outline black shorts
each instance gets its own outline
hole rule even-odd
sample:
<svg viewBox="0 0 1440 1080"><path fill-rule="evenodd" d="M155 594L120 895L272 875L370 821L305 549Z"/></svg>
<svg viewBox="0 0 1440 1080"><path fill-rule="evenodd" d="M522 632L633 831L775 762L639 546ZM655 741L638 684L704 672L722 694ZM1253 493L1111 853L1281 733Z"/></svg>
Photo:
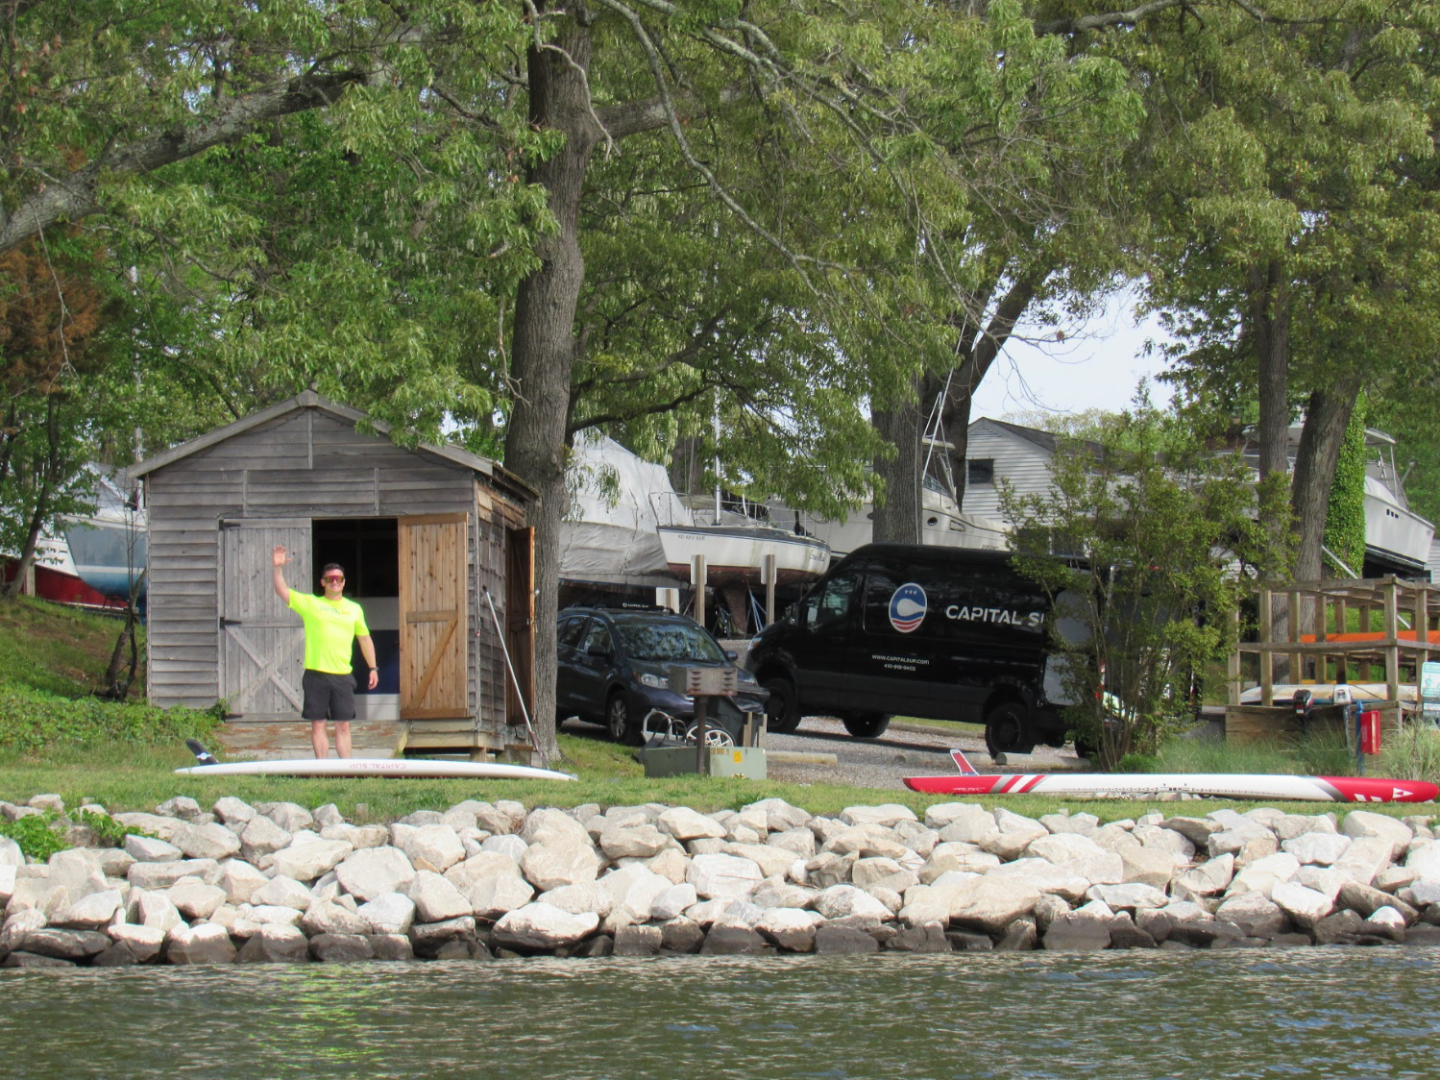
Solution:
<svg viewBox="0 0 1440 1080"><path fill-rule="evenodd" d="M311 721L349 721L355 719L356 711L354 697L355 685L353 675L329 673L306 669L302 677L303 699L302 718Z"/></svg>

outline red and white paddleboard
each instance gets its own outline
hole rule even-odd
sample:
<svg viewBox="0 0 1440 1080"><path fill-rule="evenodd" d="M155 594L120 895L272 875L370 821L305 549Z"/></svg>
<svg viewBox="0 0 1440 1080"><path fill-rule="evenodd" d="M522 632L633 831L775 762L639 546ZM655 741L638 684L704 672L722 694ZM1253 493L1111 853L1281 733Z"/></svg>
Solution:
<svg viewBox="0 0 1440 1080"><path fill-rule="evenodd" d="M903 782L912 790L931 794L990 795L1001 794L1140 795L1158 792L1181 792L1209 796L1251 800L1346 802L1432 802L1440 797L1440 787L1430 782L1358 777L1331 777L1272 774L1097 774L1063 773L1041 774L979 774L958 749L950 751L961 773L954 776L906 777Z"/></svg>

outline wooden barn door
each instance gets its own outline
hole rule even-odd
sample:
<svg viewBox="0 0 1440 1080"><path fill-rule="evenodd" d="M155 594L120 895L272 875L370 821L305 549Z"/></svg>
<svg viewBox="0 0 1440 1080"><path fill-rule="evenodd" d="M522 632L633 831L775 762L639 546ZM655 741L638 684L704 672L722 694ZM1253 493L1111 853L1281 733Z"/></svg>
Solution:
<svg viewBox="0 0 1440 1080"><path fill-rule="evenodd" d="M221 561L218 584L220 623L220 692L230 715L254 719L294 718L302 707L303 627L298 616L283 603L273 589L273 547L284 544L289 557L285 579L292 588L312 588L311 522L308 518L230 520L221 522Z"/></svg>
<svg viewBox="0 0 1440 1080"><path fill-rule="evenodd" d="M400 716L403 720L469 717L467 648L468 640L467 514L458 513L399 517Z"/></svg>
<svg viewBox="0 0 1440 1080"><path fill-rule="evenodd" d="M506 680L506 718L508 724L521 725L527 715L534 717L534 631L535 609L534 568L534 528L508 530L506 549L506 592L505 601L506 644L514 669L514 680ZM518 681L523 693L523 712L515 685Z"/></svg>

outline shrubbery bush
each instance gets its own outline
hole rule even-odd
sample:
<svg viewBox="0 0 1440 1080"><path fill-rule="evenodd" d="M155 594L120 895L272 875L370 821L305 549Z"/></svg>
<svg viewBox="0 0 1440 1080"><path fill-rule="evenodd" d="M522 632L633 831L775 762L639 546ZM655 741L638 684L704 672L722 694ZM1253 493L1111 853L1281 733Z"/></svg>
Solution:
<svg viewBox="0 0 1440 1080"><path fill-rule="evenodd" d="M179 708L163 709L141 703L115 703L93 698L69 699L10 684L0 684L0 751L25 754L56 745L89 746L117 743L154 745L177 742L189 737L203 738L213 732L221 719L216 713Z"/></svg>

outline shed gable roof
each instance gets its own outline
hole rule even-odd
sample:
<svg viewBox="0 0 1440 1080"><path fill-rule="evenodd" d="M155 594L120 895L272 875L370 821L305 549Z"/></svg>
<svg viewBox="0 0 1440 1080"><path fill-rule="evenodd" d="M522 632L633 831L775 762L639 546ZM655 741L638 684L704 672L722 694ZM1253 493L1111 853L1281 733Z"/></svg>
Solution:
<svg viewBox="0 0 1440 1080"><path fill-rule="evenodd" d="M153 455L129 468L130 477L141 477L287 415L307 409L314 409L353 426L367 419L381 436L387 436L392 428L381 421L370 419L363 412L330 400L311 390L306 390L294 397L257 411L222 427L214 429L184 443ZM489 459L452 445L421 443L412 452L423 452L493 479L500 479L533 499L539 497L532 487Z"/></svg>

